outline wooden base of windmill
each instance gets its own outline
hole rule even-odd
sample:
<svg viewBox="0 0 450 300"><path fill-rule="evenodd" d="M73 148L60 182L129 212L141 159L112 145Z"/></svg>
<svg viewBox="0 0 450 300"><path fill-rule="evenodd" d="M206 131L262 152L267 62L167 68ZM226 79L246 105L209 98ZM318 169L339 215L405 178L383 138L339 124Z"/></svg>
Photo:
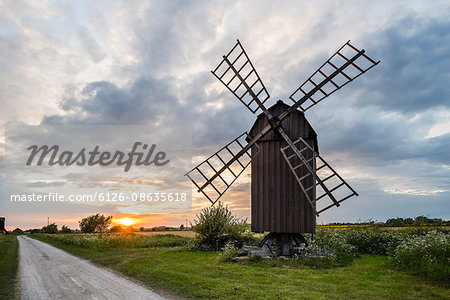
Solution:
<svg viewBox="0 0 450 300"><path fill-rule="evenodd" d="M259 245L260 247L265 248L271 248L275 243L276 247L276 256L292 256L296 252L294 247L299 247L303 244L308 247L308 241L299 233L277 233L271 232L263 238Z"/></svg>

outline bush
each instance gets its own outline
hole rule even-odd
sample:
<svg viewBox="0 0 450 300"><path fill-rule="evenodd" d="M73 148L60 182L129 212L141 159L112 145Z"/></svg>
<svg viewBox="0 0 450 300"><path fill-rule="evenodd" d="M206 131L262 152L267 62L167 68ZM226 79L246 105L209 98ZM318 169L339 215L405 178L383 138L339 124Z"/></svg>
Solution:
<svg viewBox="0 0 450 300"><path fill-rule="evenodd" d="M397 269L404 270L420 275L432 280L441 281L448 284L450 281L450 264L449 260L450 256L450 236L439 232L430 232L423 236L413 236L400 243L391 256L392 263Z"/></svg>
<svg viewBox="0 0 450 300"><path fill-rule="evenodd" d="M79 221L80 230L85 233L89 233L98 232L102 233L103 232L108 228L112 221L113 216L109 216L105 217L104 215L96 214L97 215L92 215L82 219L83 220Z"/></svg>
<svg viewBox="0 0 450 300"><path fill-rule="evenodd" d="M358 252L362 254L370 254L385 255L393 251L407 236L407 234L401 232L395 231L383 231L379 229L372 228L370 229L353 229L347 230L342 233L347 243L355 247Z"/></svg>
<svg viewBox="0 0 450 300"><path fill-rule="evenodd" d="M61 228L61 233L71 233L72 231L70 228L65 225L64 224Z"/></svg>
<svg viewBox="0 0 450 300"><path fill-rule="evenodd" d="M224 207L220 201L217 206L204 208L201 213L197 216L198 220L196 220L194 225L191 224L193 232L197 233L195 240L195 248L203 250L218 250L224 247L228 243L232 243L236 247L241 247L245 244L251 244L255 243L255 239L249 230L246 221L235 218L225 205Z"/></svg>
<svg viewBox="0 0 450 300"><path fill-rule="evenodd" d="M261 263L263 260L262 256L257 254L253 254L255 255L251 255L248 259L248 263L255 263L253 264Z"/></svg>
<svg viewBox="0 0 450 300"><path fill-rule="evenodd" d="M51 223L53 224L50 224L46 226L42 227L41 232L46 233L53 234L58 232L57 225L55 223Z"/></svg>
<svg viewBox="0 0 450 300"><path fill-rule="evenodd" d="M319 230L316 235L313 243L314 247L322 249L330 249L335 251L335 255L331 259L333 264L340 266L346 265L353 261L354 257L356 257L356 248L352 245L348 244L346 240L343 235L335 231L329 230Z"/></svg>
<svg viewBox="0 0 450 300"><path fill-rule="evenodd" d="M13 230L12 233L18 235L19 235L23 234L23 230L19 229L21 228L17 228Z"/></svg>
<svg viewBox="0 0 450 300"><path fill-rule="evenodd" d="M232 258L236 257L236 256L238 252L233 243L227 243L222 250L223 251L219 254L218 259L221 262L231 262L232 260Z"/></svg>
<svg viewBox="0 0 450 300"><path fill-rule="evenodd" d="M115 233L121 232L122 231L122 227L119 225L114 225L116 226L112 226L110 229L110 232Z"/></svg>

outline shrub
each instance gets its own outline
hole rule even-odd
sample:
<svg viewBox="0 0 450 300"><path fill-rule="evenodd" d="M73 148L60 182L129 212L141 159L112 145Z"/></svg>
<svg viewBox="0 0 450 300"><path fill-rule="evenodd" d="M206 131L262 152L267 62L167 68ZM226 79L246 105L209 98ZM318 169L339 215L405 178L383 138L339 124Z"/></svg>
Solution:
<svg viewBox="0 0 450 300"><path fill-rule="evenodd" d="M121 232L122 231L122 227L119 225L114 225L116 226L112 226L110 229L110 232L115 233Z"/></svg>
<svg viewBox="0 0 450 300"><path fill-rule="evenodd" d="M221 262L231 262L232 258L233 258L237 255L237 251L238 252L233 243L228 243L222 248L222 252L219 254L218 259Z"/></svg>
<svg viewBox="0 0 450 300"><path fill-rule="evenodd" d="M113 216L109 216L105 217L104 215L96 214L97 215L92 215L82 219L83 220L79 221L80 230L85 233L92 233L97 231L101 233L105 231L108 228L112 221Z"/></svg>
<svg viewBox="0 0 450 300"><path fill-rule="evenodd" d="M261 255L255 254L250 256L249 255L248 262L249 263L259 263L263 261L263 259Z"/></svg>
<svg viewBox="0 0 450 300"><path fill-rule="evenodd" d="M15 234L19 235L23 234L23 230L19 229L21 228L17 228L13 230L12 233Z"/></svg>
<svg viewBox="0 0 450 300"><path fill-rule="evenodd" d="M411 272L425 277L432 280L442 281L447 283L450 282L450 264L449 260L450 256L450 236L439 232L430 232L423 236L412 236L401 243L395 250L391 256L391 260L393 264L397 269L410 271Z"/></svg>
<svg viewBox="0 0 450 300"><path fill-rule="evenodd" d="M64 233L71 233L72 231L68 226L64 225L61 227L61 232Z"/></svg>
<svg viewBox="0 0 450 300"><path fill-rule="evenodd" d="M244 244L255 243L255 239L249 230L246 220L240 220L233 216L226 206L225 207L220 201L219 204L213 207L204 208L201 213L197 216L198 220L196 220L194 225L191 224L193 232L197 233L195 240L195 248L203 250L218 250L224 247L228 243L232 243L236 247L242 247Z"/></svg>
<svg viewBox="0 0 450 300"><path fill-rule="evenodd" d="M364 254L370 254L385 255L393 251L407 236L407 234L401 232L395 231L383 231L379 229L372 228L370 229L353 229L347 230L342 233L348 244L354 246L359 253Z"/></svg>
<svg viewBox="0 0 450 300"><path fill-rule="evenodd" d="M353 261L353 259L356 255L356 248L352 245L348 244L346 240L343 235L335 231L329 230L319 230L316 235L313 243L314 247L324 249L330 249L335 251L335 255L331 258L332 262L339 266L343 266L348 264Z"/></svg>
<svg viewBox="0 0 450 300"><path fill-rule="evenodd" d="M53 224L50 224L46 226L42 227L41 232L46 233L48 233L53 234L58 232L57 225L55 223L51 223Z"/></svg>

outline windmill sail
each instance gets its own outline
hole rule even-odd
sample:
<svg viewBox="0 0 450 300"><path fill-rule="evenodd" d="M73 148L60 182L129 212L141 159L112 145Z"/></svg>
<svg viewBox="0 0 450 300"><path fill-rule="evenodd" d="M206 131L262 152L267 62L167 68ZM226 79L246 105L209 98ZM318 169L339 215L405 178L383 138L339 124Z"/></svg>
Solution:
<svg viewBox="0 0 450 300"><path fill-rule="evenodd" d="M301 137L294 142L290 138L283 127L282 122L299 108L304 112L378 64L365 54L365 50L358 50L348 41L336 52L316 71L289 97L295 103L275 118L263 105L271 97L238 39L236 45L223 58L217 67L211 72L220 81L253 113L261 109L266 116L269 124L251 137L244 133L219 150L186 174L202 194L214 205L238 178L252 161L251 150L253 146L259 147L257 142L270 132L275 131L287 142L288 146L281 148L282 153L307 199L313 208L316 215L334 206L339 206L341 202L357 194L333 168L308 144ZM323 205L325 199L330 203ZM316 166L317 161L321 166Z"/></svg>
<svg viewBox="0 0 450 300"><path fill-rule="evenodd" d="M293 143L297 151L296 151L289 145L280 149L297 181L317 215L334 206L340 206L340 203L353 196L358 196L357 192L328 164L304 139L300 138ZM315 188L316 190L314 199L310 199L308 192ZM307 152L313 152L312 157L306 160L304 158ZM304 159L298 160L299 152ZM316 177L311 182L310 178L311 176ZM310 168L304 167L309 164ZM312 172L308 171L312 169ZM318 201L321 201L319 205Z"/></svg>
<svg viewBox="0 0 450 300"><path fill-rule="evenodd" d="M294 102L295 108L299 107L303 112L314 106L333 93L366 72L379 63L373 60L365 54L365 50L359 50L352 45L349 40L335 53L298 88L292 94L289 98Z"/></svg>
<svg viewBox="0 0 450 300"><path fill-rule="evenodd" d="M238 39L236 44L227 55L223 56L223 60L219 64L212 72L216 78L224 84L253 114L271 97L268 92L241 44Z"/></svg>
<svg viewBox="0 0 450 300"><path fill-rule="evenodd" d="M204 161L195 167L185 175L190 179L201 193L214 205L222 196L243 172L250 163L252 159L250 148L243 146L247 144L246 139L248 136L247 132L245 132L220 149Z"/></svg>

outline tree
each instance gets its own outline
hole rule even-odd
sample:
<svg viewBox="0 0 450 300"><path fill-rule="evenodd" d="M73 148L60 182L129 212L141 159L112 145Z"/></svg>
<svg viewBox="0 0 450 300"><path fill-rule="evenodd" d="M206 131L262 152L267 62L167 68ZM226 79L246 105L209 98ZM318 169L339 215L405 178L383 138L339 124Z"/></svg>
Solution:
<svg viewBox="0 0 450 300"><path fill-rule="evenodd" d="M57 225L55 223L51 223L53 224L50 224L46 226L42 227L41 231L44 233L51 233L51 234L56 233L58 232Z"/></svg>
<svg viewBox="0 0 450 300"><path fill-rule="evenodd" d="M72 231L68 226L64 225L61 227L61 232L64 233L71 233Z"/></svg>
<svg viewBox="0 0 450 300"><path fill-rule="evenodd" d="M180 226L180 230L183 230L184 229L184 225L182 223Z"/></svg>
<svg viewBox="0 0 450 300"><path fill-rule="evenodd" d="M139 230L140 231L142 232L146 230L145 229L144 227L140 227Z"/></svg>
<svg viewBox="0 0 450 300"><path fill-rule="evenodd" d="M386 222L387 225L395 227L400 227L404 226L404 222L403 218L397 217L399 218L396 218L388 219Z"/></svg>
<svg viewBox="0 0 450 300"><path fill-rule="evenodd" d="M83 220L79 221L80 230L85 233L91 233L98 232L102 233L107 230L107 229L110 225L112 221L113 216L109 216L105 217L104 215L96 214L97 215L92 215L82 219Z"/></svg>
<svg viewBox="0 0 450 300"><path fill-rule="evenodd" d="M23 234L23 231L19 228L17 228L13 230L12 233L17 234Z"/></svg>
<svg viewBox="0 0 450 300"><path fill-rule="evenodd" d="M118 225L116 225L110 228L110 232L114 232L115 233L120 232L122 231L122 227Z"/></svg>

